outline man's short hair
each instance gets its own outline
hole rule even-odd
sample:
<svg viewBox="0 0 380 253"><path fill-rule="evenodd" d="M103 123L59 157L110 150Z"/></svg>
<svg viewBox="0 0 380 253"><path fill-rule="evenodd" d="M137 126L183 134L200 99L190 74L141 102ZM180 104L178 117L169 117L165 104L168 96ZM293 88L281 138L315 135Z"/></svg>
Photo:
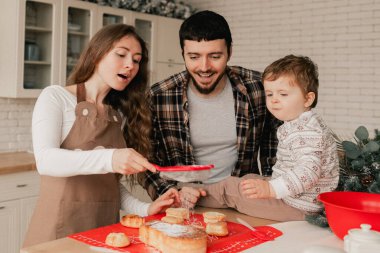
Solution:
<svg viewBox="0 0 380 253"><path fill-rule="evenodd" d="M227 47L228 56L230 56L231 50L232 38L229 26L227 22L224 17L212 11L206 10L194 14L185 20L182 24L179 31L179 35L181 48L183 53L184 45L184 41L187 40L197 41L199 42L203 40L208 41L219 39L224 39L226 43Z"/></svg>

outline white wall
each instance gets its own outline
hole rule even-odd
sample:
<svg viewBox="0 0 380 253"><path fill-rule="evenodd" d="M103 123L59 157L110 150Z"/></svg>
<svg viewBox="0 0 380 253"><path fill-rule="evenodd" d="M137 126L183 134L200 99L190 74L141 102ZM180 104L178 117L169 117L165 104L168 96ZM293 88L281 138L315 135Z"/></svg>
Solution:
<svg viewBox="0 0 380 253"><path fill-rule="evenodd" d="M235 64L262 71L271 62L288 54L307 55L319 66L320 78L320 98L317 107L329 126L336 132L342 136L351 136L358 125L365 125L372 132L376 128L380 128L380 63L380 1L376 0L233 0L187 0L186 2L201 10L207 9L215 11L223 15L229 22L233 38L233 54L230 64Z"/></svg>

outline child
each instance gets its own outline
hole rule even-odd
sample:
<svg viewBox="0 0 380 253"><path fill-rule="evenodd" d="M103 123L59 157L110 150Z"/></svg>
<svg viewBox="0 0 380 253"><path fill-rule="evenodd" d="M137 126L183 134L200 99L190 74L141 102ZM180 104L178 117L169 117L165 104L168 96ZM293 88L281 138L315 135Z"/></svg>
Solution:
<svg viewBox="0 0 380 253"><path fill-rule="evenodd" d="M118 222L120 208L136 214L145 215L158 213L167 207L179 202L179 196L176 190L169 191L151 204L143 203L132 196L119 182L121 174L130 177L146 170L155 171L155 167L145 158L149 155L150 115L145 99L145 93L148 86L147 79L147 66L148 58L145 43L137 34L133 27L123 24L105 26L95 34L82 54L74 70L69 77L68 86L53 85L44 89L38 99L33 112L32 131L34 152L38 171L41 175L41 187L40 194L23 247L64 237L71 234Z"/></svg>
<svg viewBox="0 0 380 253"><path fill-rule="evenodd" d="M312 108L316 107L318 96L318 73L317 66L307 57L289 55L274 62L266 68L262 76L266 96L267 108L276 118L284 122L277 130L277 135L279 142L277 152L277 161L273 168L272 178L258 178L244 179L240 184L241 191L248 199L259 199L270 202L278 212L275 216L263 217L281 220L286 220L290 217L292 212L311 213L320 211L322 207L317 200L318 194L334 190L338 183L339 167L335 141L327 126ZM268 208L269 214L272 208L264 204L256 208ZM286 207L290 212L281 213L281 206Z"/></svg>

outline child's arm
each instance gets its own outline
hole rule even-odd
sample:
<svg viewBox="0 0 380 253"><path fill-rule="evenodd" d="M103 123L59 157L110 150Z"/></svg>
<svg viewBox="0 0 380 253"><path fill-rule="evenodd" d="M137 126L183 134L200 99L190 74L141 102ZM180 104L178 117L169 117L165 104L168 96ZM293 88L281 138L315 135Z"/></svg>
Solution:
<svg viewBox="0 0 380 253"><path fill-rule="evenodd" d="M119 183L120 192L121 196L121 210L125 211L129 214L136 214L140 216L145 216L159 213L172 205L179 206L179 195L177 190L173 188L170 189L158 198L152 203L148 203L141 201L133 196L126 188L123 184Z"/></svg>
<svg viewBox="0 0 380 253"><path fill-rule="evenodd" d="M267 181L260 179L247 179L241 181L240 185L243 195L244 195L248 198L276 198L276 195L270 183Z"/></svg>
<svg viewBox="0 0 380 253"><path fill-rule="evenodd" d="M159 213L165 210L169 207L174 205L175 206L179 205L180 201L179 198L179 194L177 190L173 188L171 188L153 202L150 205L148 209L148 215L151 215Z"/></svg>

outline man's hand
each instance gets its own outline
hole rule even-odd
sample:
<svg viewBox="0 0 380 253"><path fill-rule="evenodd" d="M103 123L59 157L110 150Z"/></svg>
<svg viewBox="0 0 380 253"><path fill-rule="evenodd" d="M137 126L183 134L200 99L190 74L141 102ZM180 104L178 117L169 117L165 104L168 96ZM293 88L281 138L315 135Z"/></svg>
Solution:
<svg viewBox="0 0 380 253"><path fill-rule="evenodd" d="M245 180L244 180L240 183L240 187L243 194L244 195L248 198L254 199L257 198L274 198L275 196L273 189L269 182L261 179L247 179Z"/></svg>
<svg viewBox="0 0 380 253"><path fill-rule="evenodd" d="M151 215L159 213L164 211L169 207L174 206L178 206L180 202L179 194L177 190L175 188L171 188L153 202L150 205L148 209L148 215Z"/></svg>
<svg viewBox="0 0 380 253"><path fill-rule="evenodd" d="M183 187L179 192L179 193L181 204L182 207L189 208L189 209L194 208L198 200L201 196L206 196L206 191L201 188L195 189L197 188L187 187Z"/></svg>

